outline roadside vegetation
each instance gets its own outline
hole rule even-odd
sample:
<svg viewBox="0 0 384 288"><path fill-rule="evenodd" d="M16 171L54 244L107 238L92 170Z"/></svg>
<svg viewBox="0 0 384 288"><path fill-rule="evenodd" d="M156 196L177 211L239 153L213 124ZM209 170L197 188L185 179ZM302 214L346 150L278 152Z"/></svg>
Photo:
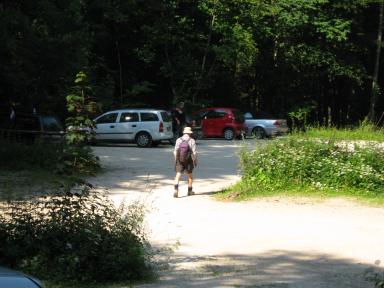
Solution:
<svg viewBox="0 0 384 288"><path fill-rule="evenodd" d="M151 259L151 248L147 241L143 224L145 212L145 207L138 203L128 207L122 206L116 208L106 195L101 192L93 191L91 186L84 179L99 172L101 168L98 160L88 146L47 143L37 143L30 145L1 141L0 148L0 244L0 264L33 275L42 280L47 288L74 287L105 287L106 283L121 283L110 287L129 287L133 281L141 281L153 278Z"/></svg>
<svg viewBox="0 0 384 288"><path fill-rule="evenodd" d="M45 142L38 139L31 143L26 143L20 139L8 138L0 139L0 188L3 188L0 197L9 199L15 196L27 196L37 189L39 194L44 194L44 191L51 192L63 186L72 186L82 181L83 178L98 173L101 169L98 158L94 156L90 147L86 145L88 132L84 129L73 129L73 127L81 128L90 126L92 122L89 115L94 111L96 104L90 100L88 95L89 89L86 76L82 71L76 75L75 84L67 98L67 108L68 112L67 125L67 132L61 141L57 143Z"/></svg>
<svg viewBox="0 0 384 288"><path fill-rule="evenodd" d="M101 283L117 281L130 281L146 279L151 277L150 252L142 225L145 213L143 205L137 203L127 207L122 205L116 208L106 195L92 191L89 187L85 186L73 192L67 192L62 194L19 201L13 201L3 205L0 217L0 263L7 266L23 271L44 280L49 278L51 287L55 287L55 282L64 283L69 280L74 287L81 287L81 283Z"/></svg>
<svg viewBox="0 0 384 288"><path fill-rule="evenodd" d="M384 200L384 149L383 142L371 141L362 141L357 135L363 135L359 132L349 134L342 130L338 135L338 130L314 129L307 133L296 133L283 139L276 139L265 145L256 144L253 150L245 149L240 153L243 175L242 180L217 196L222 199L234 199L243 200L257 197L283 195L306 197L344 197L382 204ZM383 136L373 136L376 132L372 132L368 139L376 139ZM328 138L324 135L331 135L334 137Z"/></svg>
<svg viewBox="0 0 384 288"><path fill-rule="evenodd" d="M307 137L316 138L338 140L351 140L374 141L379 141L384 142L384 129L375 126L370 124L364 124L364 123L356 128L353 127L349 128L324 127L308 127L303 135L303 136Z"/></svg>
<svg viewBox="0 0 384 288"><path fill-rule="evenodd" d="M36 143L33 145L27 145L20 143L0 140L0 199L5 200L17 199L34 195L42 195L56 191L63 187L71 187L82 181L83 177L96 174L101 169L97 158L93 155L88 147L70 147L63 144L41 143Z"/></svg>
<svg viewBox="0 0 384 288"><path fill-rule="evenodd" d="M99 160L93 153L91 148L87 145L88 130L83 128L92 125L89 114L96 108L88 96L89 89L84 72L76 75L75 85L71 94L67 96L68 117L66 122L67 132L61 144L37 141L28 144L19 142L15 139L1 139L0 146L0 264L32 275L44 281L47 287L104 287L112 283L125 283L124 287L135 281L142 281L153 278L152 250L147 241L144 226L145 207L139 203L128 206L121 205L117 208L104 192L95 191L85 180L89 176L97 174L101 169Z"/></svg>

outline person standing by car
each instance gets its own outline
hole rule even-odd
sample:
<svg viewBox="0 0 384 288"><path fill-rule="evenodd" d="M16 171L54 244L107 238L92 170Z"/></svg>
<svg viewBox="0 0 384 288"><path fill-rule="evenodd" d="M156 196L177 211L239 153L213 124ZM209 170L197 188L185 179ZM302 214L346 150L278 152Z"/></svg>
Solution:
<svg viewBox="0 0 384 288"><path fill-rule="evenodd" d="M185 127L183 131L183 136L179 137L176 142L173 154L174 155L176 175L175 177L174 192L173 196L176 198L178 197L179 185L180 177L185 171L188 175L188 196L195 195L192 188L193 180L193 170L197 165L197 155L196 144L195 140L191 137L192 133L193 133L191 127Z"/></svg>
<svg viewBox="0 0 384 288"><path fill-rule="evenodd" d="M173 125L173 132L176 138L182 136L181 132L185 125L186 121L186 117L183 108L184 110L184 102L180 102L172 111Z"/></svg>

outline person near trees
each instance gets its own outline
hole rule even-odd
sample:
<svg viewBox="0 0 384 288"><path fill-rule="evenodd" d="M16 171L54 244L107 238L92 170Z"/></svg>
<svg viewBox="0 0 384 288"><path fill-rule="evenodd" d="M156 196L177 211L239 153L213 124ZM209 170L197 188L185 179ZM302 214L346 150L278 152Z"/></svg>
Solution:
<svg viewBox="0 0 384 288"><path fill-rule="evenodd" d="M175 165L176 174L174 182L174 197L177 198L179 190L179 183L182 173L188 173L188 196L195 195L192 188L193 180L193 170L197 165L197 155L196 144L195 140L191 137L192 133L193 133L191 127L185 127L183 130L183 135L176 140L176 142L173 154L174 155Z"/></svg>
<svg viewBox="0 0 384 288"><path fill-rule="evenodd" d="M176 138L182 136L182 132L186 122L186 118L184 110L184 102L180 102L172 111L173 121L173 132Z"/></svg>

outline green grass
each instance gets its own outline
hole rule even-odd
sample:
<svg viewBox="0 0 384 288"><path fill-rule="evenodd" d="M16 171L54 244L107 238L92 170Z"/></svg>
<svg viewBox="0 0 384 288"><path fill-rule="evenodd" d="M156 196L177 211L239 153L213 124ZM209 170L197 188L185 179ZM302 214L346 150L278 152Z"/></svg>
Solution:
<svg viewBox="0 0 384 288"><path fill-rule="evenodd" d="M238 202L243 201L248 201L258 199L272 198L281 197L289 199L296 199L300 198L309 199L312 201L325 201L329 199L335 199L339 198L367 205L380 207L384 206L384 194L366 193L362 191L347 189L337 189L339 190L329 189L320 190L309 187L287 187L286 189L276 190L266 190L248 187L244 187L242 181L239 182L216 194L215 193L215 198L220 201L234 201Z"/></svg>
<svg viewBox="0 0 384 288"><path fill-rule="evenodd" d="M254 150L244 149L240 152L241 166L243 173L242 180L215 196L220 200L247 200L259 197L273 197L277 196L296 197L310 197L320 199L339 197L360 201L374 205L384 205L384 149L383 142L371 141L338 140L318 137L313 138L306 135L294 134L293 136L269 141L267 145L255 145Z"/></svg>
<svg viewBox="0 0 384 288"><path fill-rule="evenodd" d="M375 141L379 141L384 142L384 128L375 128L369 125L363 125L356 128L348 128L338 129L334 127L308 127L305 133L296 132L295 134L306 137L320 138L322 139L345 140L356 140Z"/></svg>

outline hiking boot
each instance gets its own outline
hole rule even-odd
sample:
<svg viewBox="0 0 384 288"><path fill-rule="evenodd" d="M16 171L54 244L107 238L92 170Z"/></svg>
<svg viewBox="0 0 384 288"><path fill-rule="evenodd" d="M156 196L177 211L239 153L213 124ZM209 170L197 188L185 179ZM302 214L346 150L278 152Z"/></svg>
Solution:
<svg viewBox="0 0 384 288"><path fill-rule="evenodd" d="M192 187L188 187L188 196L191 196L196 194L192 191Z"/></svg>
<svg viewBox="0 0 384 288"><path fill-rule="evenodd" d="M174 192L173 197L176 198L178 197L178 184L175 184L174 187Z"/></svg>

